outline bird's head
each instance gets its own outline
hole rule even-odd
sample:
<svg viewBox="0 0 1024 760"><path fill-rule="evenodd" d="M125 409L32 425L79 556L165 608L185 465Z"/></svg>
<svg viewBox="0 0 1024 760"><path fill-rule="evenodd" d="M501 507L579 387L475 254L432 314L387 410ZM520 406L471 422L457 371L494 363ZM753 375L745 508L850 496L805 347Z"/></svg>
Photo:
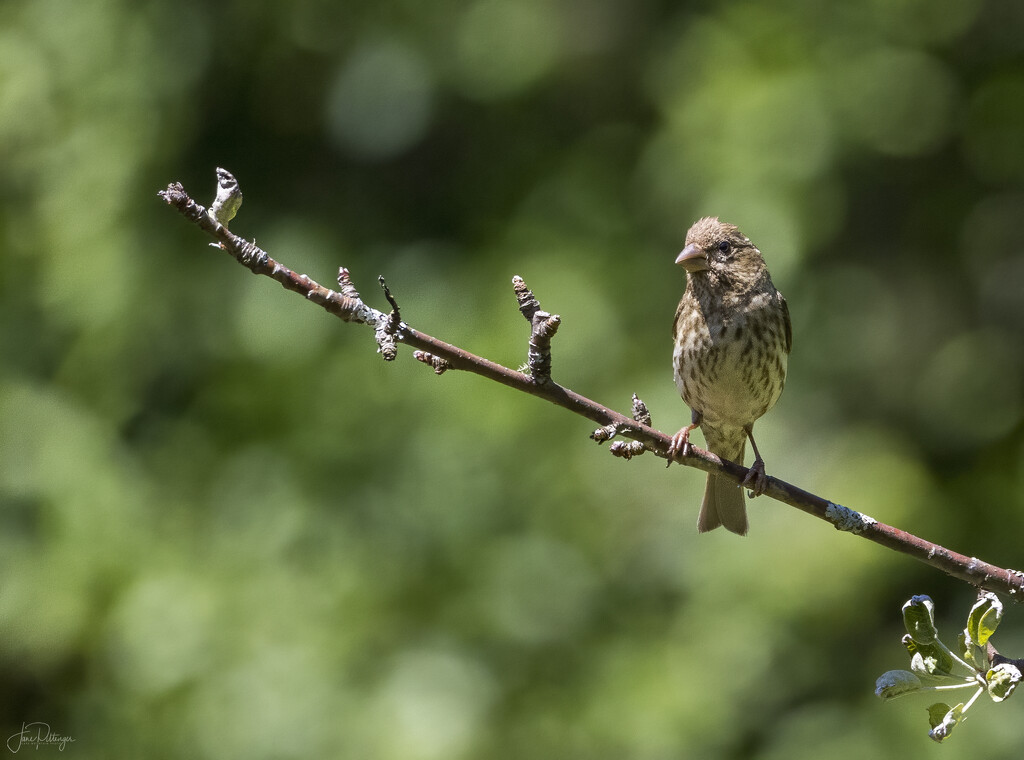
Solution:
<svg viewBox="0 0 1024 760"><path fill-rule="evenodd" d="M763 258L757 248L733 225L722 222L717 217L705 217L694 223L686 234L685 246L675 261L692 276L707 271L714 279L731 280L742 273L757 273L764 268Z"/></svg>

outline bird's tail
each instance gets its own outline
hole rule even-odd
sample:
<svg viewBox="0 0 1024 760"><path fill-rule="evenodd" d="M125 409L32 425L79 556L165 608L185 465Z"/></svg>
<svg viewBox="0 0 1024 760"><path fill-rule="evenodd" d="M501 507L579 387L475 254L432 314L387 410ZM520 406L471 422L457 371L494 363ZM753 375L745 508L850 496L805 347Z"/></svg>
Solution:
<svg viewBox="0 0 1024 760"><path fill-rule="evenodd" d="M707 532L721 526L738 535L746 535L748 528L744 491L735 482L709 473L707 479L697 525L699 533ZM704 429L709 450L720 457L742 464L745 450L745 439L741 428L738 435L721 435L712 429Z"/></svg>

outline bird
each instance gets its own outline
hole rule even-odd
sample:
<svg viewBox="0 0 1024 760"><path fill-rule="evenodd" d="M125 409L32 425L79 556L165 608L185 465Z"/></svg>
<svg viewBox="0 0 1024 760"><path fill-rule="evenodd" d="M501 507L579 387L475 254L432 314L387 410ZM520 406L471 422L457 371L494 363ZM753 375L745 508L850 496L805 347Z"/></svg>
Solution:
<svg viewBox="0 0 1024 760"><path fill-rule="evenodd" d="M743 483L757 497L767 488L767 474L751 430L755 422L775 405L783 390L792 343L792 328L787 302L773 283L760 250L737 227L713 217L704 217L695 222L687 232L684 247L674 262L686 270L686 287L675 314L673 362L675 384L683 400L691 408L691 423L674 435L668 453L669 463L688 453L690 431L700 426L709 450L721 458L743 464L746 440L750 440L756 458ZM697 525L700 534L722 526L735 534L746 535L748 524L743 489L724 477L708 473Z"/></svg>

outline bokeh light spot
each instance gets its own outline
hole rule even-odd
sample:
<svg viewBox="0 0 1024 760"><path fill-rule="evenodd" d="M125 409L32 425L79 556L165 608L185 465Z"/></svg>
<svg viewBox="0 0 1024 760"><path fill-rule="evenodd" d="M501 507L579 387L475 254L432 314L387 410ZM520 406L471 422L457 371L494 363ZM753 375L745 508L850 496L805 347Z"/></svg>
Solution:
<svg viewBox="0 0 1024 760"><path fill-rule="evenodd" d="M484 576L488 585L485 591L486 601L492 620L503 633L516 640L535 643L560 639L574 633L585 621L589 614L597 582L588 564L571 548L559 542L535 536L509 541L492 553L489 569Z"/></svg>
<svg viewBox="0 0 1024 760"><path fill-rule="evenodd" d="M953 127L953 115L957 99L955 86L949 72L940 62L924 53L912 50L879 48L847 60L833 83L843 123L853 136L880 153L901 156L923 155L935 150L945 141Z"/></svg>
<svg viewBox="0 0 1024 760"><path fill-rule="evenodd" d="M1021 420L1022 402L1020 395L1021 369L1017 344L999 333L990 330L983 333L965 334L954 337L936 353L919 378L917 398L917 407L922 423L932 429L949 447L970 447L988 442L1011 431Z"/></svg>
<svg viewBox="0 0 1024 760"><path fill-rule="evenodd" d="M381 685L371 712L392 751L391 757L431 760L462 755L475 737L493 696L493 682L488 672L473 660L453 652L423 650L406 652L397 657L390 672Z"/></svg>
<svg viewBox="0 0 1024 760"><path fill-rule="evenodd" d="M365 44L355 50L339 72L327 99L327 129L335 144L348 153L369 160L383 160L399 154L419 141L428 129L432 114L433 78L429 68L415 50L400 42L389 39Z"/></svg>
<svg viewBox="0 0 1024 760"><path fill-rule="evenodd" d="M463 17L458 31L457 58L459 85L466 95L479 100L497 100L519 92L535 82L550 70L558 52L557 21L549 5L532 2L508 2L504 0L479 0Z"/></svg>

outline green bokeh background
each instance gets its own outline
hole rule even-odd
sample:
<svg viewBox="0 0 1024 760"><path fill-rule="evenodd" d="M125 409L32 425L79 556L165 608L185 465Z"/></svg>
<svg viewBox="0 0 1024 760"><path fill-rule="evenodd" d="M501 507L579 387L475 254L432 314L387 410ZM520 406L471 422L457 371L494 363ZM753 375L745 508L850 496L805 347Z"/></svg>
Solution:
<svg viewBox="0 0 1024 760"><path fill-rule="evenodd" d="M1024 474L1024 6L999 0L697 1L564 0L207 2L5 0L0 21L0 739L36 720L75 740L63 752L74 758L767 758L900 758L948 751L1020 758L1020 704L979 704L943 751L926 739L925 697L883 704L871 694L877 674L904 665L899 605L914 592L932 594L949 637L963 626L972 590L926 567L763 498L751 503L751 536L694 533L703 475L647 456L625 464L588 440L589 422L470 375L435 377L404 350L395 364L382 363L368 330L344 324L229 260L155 197L173 179L208 204L218 164L237 174L247 200L231 228L326 285L343 264L370 301L384 307L374 279L384 273L410 325L515 368L525 359L527 332L509 286L518 273L563 321L553 355L556 380L625 412L635 391L668 433L689 419L671 381L669 325L685 276L672 262L690 222L709 213L736 223L761 247L794 317L790 381L781 402L757 427L770 473L969 555L1020 568ZM1012 606L995 643L1010 656L1024 655L1023 616Z"/></svg>

